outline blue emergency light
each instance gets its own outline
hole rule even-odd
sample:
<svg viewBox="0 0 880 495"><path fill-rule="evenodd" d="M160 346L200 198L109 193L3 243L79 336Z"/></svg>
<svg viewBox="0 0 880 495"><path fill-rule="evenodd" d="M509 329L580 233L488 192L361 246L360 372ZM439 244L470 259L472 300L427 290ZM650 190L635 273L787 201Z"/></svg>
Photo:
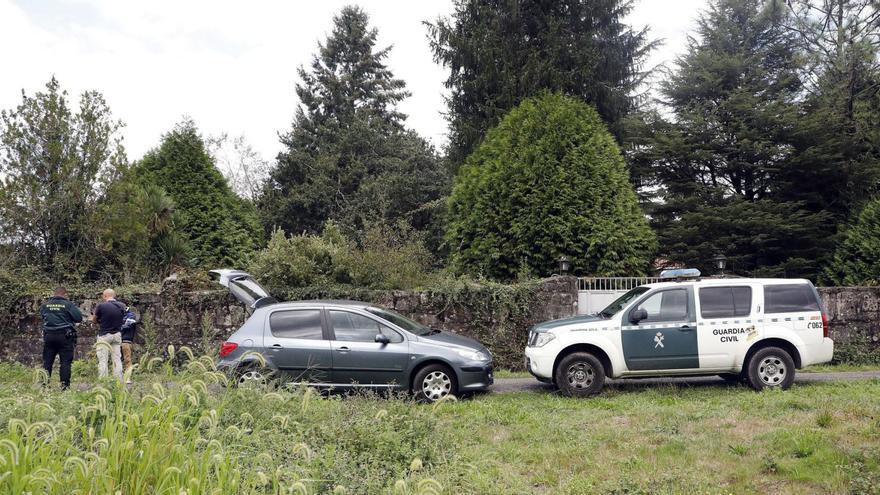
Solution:
<svg viewBox="0 0 880 495"><path fill-rule="evenodd" d="M698 269L694 268L685 268L683 269L669 269L661 271L659 278L664 279L673 279L696 278L700 277L701 273Z"/></svg>

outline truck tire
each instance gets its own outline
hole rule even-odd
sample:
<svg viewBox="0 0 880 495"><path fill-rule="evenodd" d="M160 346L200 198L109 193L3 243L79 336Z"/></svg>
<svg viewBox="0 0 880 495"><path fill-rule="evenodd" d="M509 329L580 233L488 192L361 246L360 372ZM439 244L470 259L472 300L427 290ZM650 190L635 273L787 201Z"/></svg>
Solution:
<svg viewBox="0 0 880 495"><path fill-rule="evenodd" d="M787 351L777 347L767 347L759 350L753 354L748 363L747 374L747 382L753 389L758 390L769 388L789 389L795 378L795 365L793 359Z"/></svg>
<svg viewBox="0 0 880 495"><path fill-rule="evenodd" d="M599 393L604 385L605 373L602 363L592 354L585 352L575 352L565 356L559 363L555 372L555 378L556 384L562 394L569 397L588 397Z"/></svg>

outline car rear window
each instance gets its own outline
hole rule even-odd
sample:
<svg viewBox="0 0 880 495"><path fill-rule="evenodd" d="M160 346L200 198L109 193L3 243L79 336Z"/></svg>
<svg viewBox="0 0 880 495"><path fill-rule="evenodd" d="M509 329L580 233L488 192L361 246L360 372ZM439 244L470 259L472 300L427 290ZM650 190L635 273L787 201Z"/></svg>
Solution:
<svg viewBox="0 0 880 495"><path fill-rule="evenodd" d="M733 287L714 287L700 288L699 292L701 312L701 316L705 319L747 316L751 313L751 306L752 292L751 287L745 286Z"/></svg>
<svg viewBox="0 0 880 495"><path fill-rule="evenodd" d="M304 339L319 340L323 338L320 309L312 310L299 310L279 311L273 312L270 316L270 329L273 336L279 338Z"/></svg>
<svg viewBox="0 0 880 495"><path fill-rule="evenodd" d="M780 285L767 285L764 287L765 303L765 313L769 313L816 312L821 311L818 301L814 292L808 284L782 284Z"/></svg>

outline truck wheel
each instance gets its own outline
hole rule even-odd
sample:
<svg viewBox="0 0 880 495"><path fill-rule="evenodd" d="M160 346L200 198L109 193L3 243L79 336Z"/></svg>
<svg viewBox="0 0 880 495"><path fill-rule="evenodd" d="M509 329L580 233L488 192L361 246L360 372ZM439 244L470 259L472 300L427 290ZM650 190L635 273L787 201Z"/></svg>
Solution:
<svg viewBox="0 0 880 495"><path fill-rule="evenodd" d="M600 392L604 384L605 378L604 368L600 361L592 354L585 352L574 352L564 357L558 365L555 374L556 384L562 394L569 397L586 397L594 395Z"/></svg>
<svg viewBox="0 0 880 495"><path fill-rule="evenodd" d="M422 368L416 374L412 386L414 395L416 399L422 402L436 402L450 396L457 397L458 393L458 386L454 372L446 366L439 364L432 364Z"/></svg>
<svg viewBox="0 0 880 495"><path fill-rule="evenodd" d="M749 385L756 390L761 390L765 388L773 388L788 389L794 381L795 375L795 367L794 362L789 353L779 347L767 347L757 351L749 360L747 378Z"/></svg>

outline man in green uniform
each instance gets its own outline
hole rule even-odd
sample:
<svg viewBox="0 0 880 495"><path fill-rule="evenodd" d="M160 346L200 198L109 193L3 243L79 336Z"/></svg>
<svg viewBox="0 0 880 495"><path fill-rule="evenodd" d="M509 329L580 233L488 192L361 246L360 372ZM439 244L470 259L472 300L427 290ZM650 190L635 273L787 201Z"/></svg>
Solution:
<svg viewBox="0 0 880 495"><path fill-rule="evenodd" d="M73 303L67 299L67 292L65 288L59 287L54 290L53 296L46 300L40 308L40 314L43 320L43 366L50 377L51 375L56 355L60 357L60 379L63 390L70 386L71 368L77 338L75 324L82 322L83 316L79 308Z"/></svg>

